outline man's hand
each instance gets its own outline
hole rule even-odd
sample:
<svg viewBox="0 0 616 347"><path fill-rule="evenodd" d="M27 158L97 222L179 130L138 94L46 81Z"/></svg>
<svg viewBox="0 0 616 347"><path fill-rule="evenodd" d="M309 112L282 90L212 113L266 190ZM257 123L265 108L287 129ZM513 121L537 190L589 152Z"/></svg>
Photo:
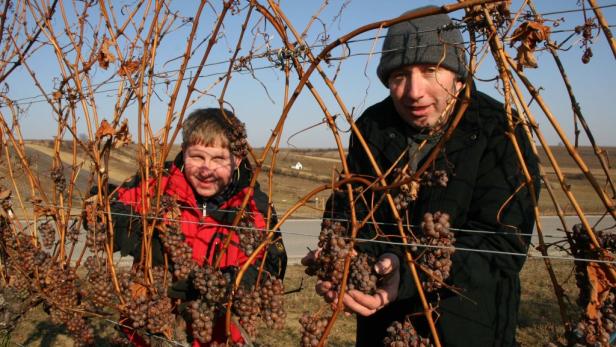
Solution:
<svg viewBox="0 0 616 347"><path fill-rule="evenodd" d="M395 254L389 253L384 253L375 265L375 270L381 277L380 285L375 294L371 295L365 294L357 290L349 290L343 297L343 302L347 310L354 312L363 316L370 316L397 298L400 280L399 263L399 259Z"/></svg>
<svg viewBox="0 0 616 347"><path fill-rule="evenodd" d="M395 254L389 253L384 253L375 265L375 270L381 277L380 285L375 294L371 295L365 294L357 290L350 290L343 295L343 303L347 311L354 312L363 316L367 316L371 315L397 298L400 280L399 265L399 259ZM335 302L337 295L336 291L332 290L332 286L331 282L325 281L318 281L315 287L316 292L323 297L329 302ZM302 260L302 265L308 265L318 257L319 249L308 253Z"/></svg>

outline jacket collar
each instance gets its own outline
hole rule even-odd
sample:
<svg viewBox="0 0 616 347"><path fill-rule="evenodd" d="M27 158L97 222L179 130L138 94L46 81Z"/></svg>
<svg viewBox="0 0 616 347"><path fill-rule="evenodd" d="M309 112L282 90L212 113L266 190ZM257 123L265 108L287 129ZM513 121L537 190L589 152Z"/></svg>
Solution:
<svg viewBox="0 0 616 347"><path fill-rule="evenodd" d="M395 109L391 95L380 102L380 108L377 112L381 115L380 120L377 125L382 130L367 134L366 140L381 152L374 155L384 155L389 163L395 162L400 154L407 148L407 141L406 141L408 125L404 122ZM473 83L471 91L471 99L468 107L458 125L450 138L445 145L445 151L450 154L469 147L475 144L481 138L482 128L489 125L482 119L481 115L485 106L483 100L485 96L476 90ZM458 103L454 109L452 115L456 114L462 103ZM385 135L385 139L381 137Z"/></svg>

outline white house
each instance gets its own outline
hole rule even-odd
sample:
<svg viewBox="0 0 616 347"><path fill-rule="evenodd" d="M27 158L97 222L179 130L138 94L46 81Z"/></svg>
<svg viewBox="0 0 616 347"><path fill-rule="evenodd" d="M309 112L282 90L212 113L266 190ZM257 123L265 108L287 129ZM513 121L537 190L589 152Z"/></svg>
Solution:
<svg viewBox="0 0 616 347"><path fill-rule="evenodd" d="M295 163L297 164L291 166L291 168L297 170L301 170L303 169L303 165L299 162Z"/></svg>

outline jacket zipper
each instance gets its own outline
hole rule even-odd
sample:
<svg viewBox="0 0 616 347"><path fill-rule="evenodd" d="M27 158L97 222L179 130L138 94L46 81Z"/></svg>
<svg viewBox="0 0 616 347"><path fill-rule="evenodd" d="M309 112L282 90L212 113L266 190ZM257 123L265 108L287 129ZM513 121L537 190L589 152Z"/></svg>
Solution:
<svg viewBox="0 0 616 347"><path fill-rule="evenodd" d="M202 217L206 217L207 215L207 204L205 203L203 203L202 210Z"/></svg>

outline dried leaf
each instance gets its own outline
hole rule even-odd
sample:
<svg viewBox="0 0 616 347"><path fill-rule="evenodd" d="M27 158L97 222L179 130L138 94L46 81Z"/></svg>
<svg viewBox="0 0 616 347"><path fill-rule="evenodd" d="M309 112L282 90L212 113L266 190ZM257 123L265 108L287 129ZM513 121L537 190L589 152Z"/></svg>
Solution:
<svg viewBox="0 0 616 347"><path fill-rule="evenodd" d="M40 216L50 216L50 217L55 215L55 210L51 207L42 206L43 200L37 197L34 197L30 199L34 209L34 213L37 217Z"/></svg>
<svg viewBox="0 0 616 347"><path fill-rule="evenodd" d="M586 313L590 319L600 319L601 315L598 309L601 307L602 303L612 287L616 286L616 283L611 283L603 267L599 264L592 262L588 264L587 269L588 276L591 287L590 298L589 303L586 309Z"/></svg>
<svg viewBox="0 0 616 347"><path fill-rule="evenodd" d="M6 199L10 198L11 195L11 191L7 189L0 192L0 201L2 201Z"/></svg>
<svg viewBox="0 0 616 347"><path fill-rule="evenodd" d="M502 1L478 5L474 5L467 9L467 14L465 17L465 21L469 22L473 22L475 24L485 23L485 15L483 9L485 8L491 15L493 19L497 24L510 17L510 12L511 0L505 0L507 1Z"/></svg>
<svg viewBox="0 0 616 347"><path fill-rule="evenodd" d="M123 62L118 72L119 75L123 77L127 77L131 75L138 70L141 64L142 63L138 60L130 60L132 61L127 61Z"/></svg>
<svg viewBox="0 0 616 347"><path fill-rule="evenodd" d="M111 62L112 64L116 59L116 57L110 52L109 47L111 43L110 39L104 38L103 37L103 42L99 51L97 60L99 64L102 68L106 70L109 66Z"/></svg>
<svg viewBox="0 0 616 347"><path fill-rule="evenodd" d="M111 126L106 120L102 120L100 127L97 130L95 135L98 140L99 138L99 140L103 137L108 136L112 136L115 134L115 130Z"/></svg>
<svg viewBox="0 0 616 347"><path fill-rule="evenodd" d="M516 29L511 36L511 41L510 46L513 46L517 42L521 43L517 49L516 61L518 62L518 67L520 70L524 67L537 68L537 61L534 54L537 44L548 39L550 32L550 27L546 26L539 22L526 21Z"/></svg>
<svg viewBox="0 0 616 347"><path fill-rule="evenodd" d="M410 183L409 196L410 196L412 201L414 201L417 199L419 191L420 186L419 182L415 181L411 181Z"/></svg>
<svg viewBox="0 0 616 347"><path fill-rule="evenodd" d="M521 70L524 68L522 67L536 68L538 67L537 60L534 54L534 50L524 43L517 49L517 54L515 59L518 63L517 68Z"/></svg>
<svg viewBox="0 0 616 347"><path fill-rule="evenodd" d="M0 191L0 218L9 218L8 212L6 211L10 209L10 205L11 191L7 189L5 190Z"/></svg>
<svg viewBox="0 0 616 347"><path fill-rule="evenodd" d="M55 100L60 100L58 99L62 98L62 92L58 91L54 91L52 94L52 99Z"/></svg>
<svg viewBox="0 0 616 347"><path fill-rule="evenodd" d="M128 128L128 121L126 118L122 123L119 130L115 133L115 136L113 146L116 149L127 145L132 143L132 138Z"/></svg>
<svg viewBox="0 0 616 347"><path fill-rule="evenodd" d="M134 299L145 297L147 296L147 287L141 284L134 282L130 285L130 289L131 298Z"/></svg>

